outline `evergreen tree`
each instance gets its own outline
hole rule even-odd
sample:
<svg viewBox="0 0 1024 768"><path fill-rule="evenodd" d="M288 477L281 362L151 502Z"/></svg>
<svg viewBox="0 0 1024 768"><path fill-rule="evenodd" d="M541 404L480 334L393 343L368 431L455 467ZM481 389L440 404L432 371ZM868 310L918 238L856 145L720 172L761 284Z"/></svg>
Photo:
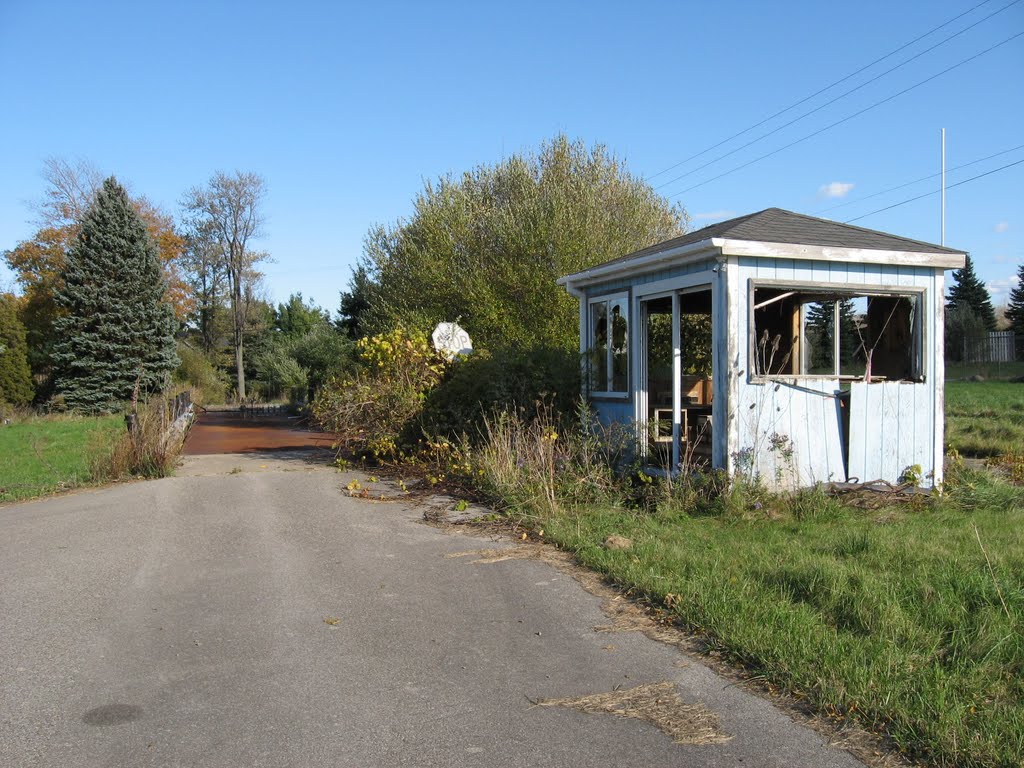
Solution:
<svg viewBox="0 0 1024 768"><path fill-rule="evenodd" d="M107 179L83 218L81 228L67 256L62 285L55 297L62 314L55 323L56 341L54 351L57 390L70 409L87 413L112 412L131 396L137 382L142 392L157 390L177 364L174 334L176 324L171 306L164 302L165 285L155 245L122 186L112 177Z"/></svg>
<svg viewBox="0 0 1024 768"><path fill-rule="evenodd" d="M954 271L953 276L954 282L950 289L947 304L947 310L952 310L958 307L967 306L980 319L988 331L994 331L996 327L996 318L989 293L974 271L972 260L968 254L963 269Z"/></svg>
<svg viewBox="0 0 1024 768"><path fill-rule="evenodd" d="M833 370L833 352L834 346L833 335L834 317L832 300L810 305L807 316L807 324L810 331L808 335L811 342L811 356L810 365L813 370ZM857 332L857 323L853 300L848 298L838 300L840 307L840 370L848 372L855 359L863 359L863 354L860 350L860 338Z"/></svg>
<svg viewBox="0 0 1024 768"><path fill-rule="evenodd" d="M1007 319L1011 322L1011 330L1018 335L1024 335L1024 263L1018 267L1017 278L1017 285L1010 291L1006 314Z"/></svg>
<svg viewBox="0 0 1024 768"><path fill-rule="evenodd" d="M330 323L329 313L314 304L312 300L307 304L303 301L302 292L289 295L287 303L279 304L275 312L274 324L277 330L289 338L298 338L314 331L319 327Z"/></svg>
<svg viewBox="0 0 1024 768"><path fill-rule="evenodd" d="M338 330L351 338L358 338L363 335L364 319L369 309L369 293L372 282L370 275L366 267L361 264L354 269L349 284L349 290L341 292L338 319L335 324Z"/></svg>
<svg viewBox="0 0 1024 768"><path fill-rule="evenodd" d="M15 298L8 294L0 294L0 403L9 403L15 405L28 405L33 397L33 388L27 353L26 330L18 316Z"/></svg>

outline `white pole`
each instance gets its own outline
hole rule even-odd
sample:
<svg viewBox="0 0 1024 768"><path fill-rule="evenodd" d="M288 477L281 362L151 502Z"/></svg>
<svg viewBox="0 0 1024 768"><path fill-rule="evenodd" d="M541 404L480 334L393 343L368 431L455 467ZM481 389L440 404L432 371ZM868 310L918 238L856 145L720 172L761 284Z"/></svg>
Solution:
<svg viewBox="0 0 1024 768"><path fill-rule="evenodd" d="M945 134L945 128L941 128L941 236L940 245L945 246L945 240L946 204L946 186L945 175L946 171Z"/></svg>

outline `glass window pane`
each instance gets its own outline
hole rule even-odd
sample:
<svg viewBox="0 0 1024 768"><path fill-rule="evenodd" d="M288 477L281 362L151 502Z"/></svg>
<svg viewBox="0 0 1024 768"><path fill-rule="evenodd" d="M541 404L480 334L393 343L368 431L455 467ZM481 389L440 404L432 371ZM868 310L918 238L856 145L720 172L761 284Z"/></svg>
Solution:
<svg viewBox="0 0 1024 768"><path fill-rule="evenodd" d="M627 311L627 303L624 299L611 302L611 326L612 378L611 391L628 392L628 349L629 341Z"/></svg>
<svg viewBox="0 0 1024 768"><path fill-rule="evenodd" d="M592 391L607 391L607 359L608 339L607 302L598 302L590 305L591 315L591 342L589 359Z"/></svg>

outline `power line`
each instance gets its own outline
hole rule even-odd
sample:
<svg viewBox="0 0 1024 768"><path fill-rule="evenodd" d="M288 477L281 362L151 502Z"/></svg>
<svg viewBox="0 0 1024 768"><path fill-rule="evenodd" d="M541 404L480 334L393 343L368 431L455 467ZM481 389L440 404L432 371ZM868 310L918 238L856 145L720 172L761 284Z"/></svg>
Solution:
<svg viewBox="0 0 1024 768"><path fill-rule="evenodd" d="M743 169L792 147L878 107L982 56L1006 44L1023 35L1024 30L1010 37L919 82L815 131L774 150L692 186L673 194L668 198L674 198Z"/></svg>
<svg viewBox="0 0 1024 768"><path fill-rule="evenodd" d="M888 206L854 218L843 222L848 224L873 215L937 194L941 190L934 190L917 196ZM1014 162L961 181L948 186L946 189L951 189L1020 164L1024 163L1024 158Z"/></svg>
<svg viewBox="0 0 1024 768"><path fill-rule="evenodd" d="M879 63L887 59L992 1L984 0L981 3L948 20L864 66L821 89L807 96L753 125L669 167L644 178L647 182L709 152L760 126L841 84Z"/></svg>
<svg viewBox="0 0 1024 768"><path fill-rule="evenodd" d="M840 94L809 111L707 162L655 187L657 190L688 177L701 170L739 152L748 147L785 129L875 82L956 38L996 15L1019 3L1022 0L1013 0L1008 4L979 20L885 71L862 83Z"/></svg>
<svg viewBox="0 0 1024 768"><path fill-rule="evenodd" d="M933 179L941 175L941 171L918 179L865 196L816 211L813 215L818 215L851 205L860 203L873 198L928 180ZM951 168L947 169L948 174L962 169L1024 148L1024 144L1010 149L1004 150L982 158Z"/></svg>

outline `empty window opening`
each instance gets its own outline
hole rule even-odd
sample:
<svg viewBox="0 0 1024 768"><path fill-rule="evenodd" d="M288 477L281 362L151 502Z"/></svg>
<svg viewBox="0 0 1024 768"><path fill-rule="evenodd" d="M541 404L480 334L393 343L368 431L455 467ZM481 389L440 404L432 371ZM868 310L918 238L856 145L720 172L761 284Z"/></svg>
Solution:
<svg viewBox="0 0 1024 768"><path fill-rule="evenodd" d="M820 376L850 380L921 380L923 374L920 305L920 293L892 293L880 290L867 292L809 287L754 286L752 293L752 327L751 350L755 375L771 377Z"/></svg>
<svg viewBox="0 0 1024 768"><path fill-rule="evenodd" d="M688 464L709 461L711 456L712 370L712 349L711 291L707 289L679 293L679 335L680 379L678 383L681 403L679 438L679 459ZM649 454L656 464L669 466L672 453L674 380L673 375L673 319L672 296L643 301L646 334L644 343L648 418L650 425Z"/></svg>

